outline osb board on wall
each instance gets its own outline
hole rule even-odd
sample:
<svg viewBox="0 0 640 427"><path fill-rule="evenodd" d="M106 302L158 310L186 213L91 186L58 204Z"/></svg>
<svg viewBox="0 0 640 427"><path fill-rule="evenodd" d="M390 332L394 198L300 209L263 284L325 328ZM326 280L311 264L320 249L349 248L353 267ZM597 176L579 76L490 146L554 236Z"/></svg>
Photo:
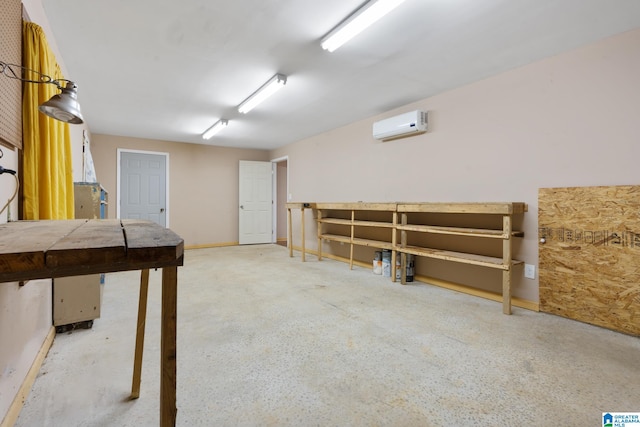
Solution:
<svg viewBox="0 0 640 427"><path fill-rule="evenodd" d="M0 142L4 145L22 147L22 114L21 107L22 83L18 80L0 76ZM22 65L21 51L22 29L22 4L20 0L2 0L2 7L0 7L0 61L11 64Z"/></svg>
<svg viewBox="0 0 640 427"><path fill-rule="evenodd" d="M540 310L633 335L640 336L640 186L609 186L600 187L545 188L539 190L539 274Z"/></svg>

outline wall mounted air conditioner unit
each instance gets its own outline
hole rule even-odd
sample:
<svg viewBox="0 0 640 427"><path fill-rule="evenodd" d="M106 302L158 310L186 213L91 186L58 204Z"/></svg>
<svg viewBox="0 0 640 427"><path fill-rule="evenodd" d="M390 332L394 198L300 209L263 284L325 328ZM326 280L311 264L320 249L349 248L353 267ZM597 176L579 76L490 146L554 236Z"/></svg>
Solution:
<svg viewBox="0 0 640 427"><path fill-rule="evenodd" d="M422 133L426 132L428 123L427 118L427 112L419 111L413 111L396 116L373 123L373 137L379 140L386 141L394 139Z"/></svg>

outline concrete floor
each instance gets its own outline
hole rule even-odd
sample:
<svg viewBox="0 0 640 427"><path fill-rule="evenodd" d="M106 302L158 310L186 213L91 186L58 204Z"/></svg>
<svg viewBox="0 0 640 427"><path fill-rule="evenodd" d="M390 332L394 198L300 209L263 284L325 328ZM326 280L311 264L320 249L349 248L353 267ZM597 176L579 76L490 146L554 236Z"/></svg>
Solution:
<svg viewBox="0 0 640 427"><path fill-rule="evenodd" d="M602 411L640 411L640 339L554 316L515 308L513 316L504 316L498 303L418 283L402 286L360 267L350 272L346 264L329 260L318 262L312 255L302 264L299 253L289 259L287 249L275 244L186 251L185 266L178 270L178 426L474 426L478 425L575 426L601 426ZM156 426L159 418L159 356L160 272L152 270L141 398L129 402L138 293L139 272L107 274L101 317L91 329L57 336L16 425L22 426Z"/></svg>

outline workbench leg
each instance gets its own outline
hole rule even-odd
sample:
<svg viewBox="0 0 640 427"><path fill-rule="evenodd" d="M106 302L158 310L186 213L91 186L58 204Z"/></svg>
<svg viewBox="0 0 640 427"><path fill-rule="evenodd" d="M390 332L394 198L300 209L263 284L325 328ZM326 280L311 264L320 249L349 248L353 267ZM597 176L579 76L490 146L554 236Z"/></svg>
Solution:
<svg viewBox="0 0 640 427"><path fill-rule="evenodd" d="M140 394L141 373L145 330L145 323L147 307L147 303L149 276L149 269L141 270L139 298L138 318L137 322L136 339L134 359L133 377L132 382L131 399L137 399Z"/></svg>
<svg viewBox="0 0 640 427"><path fill-rule="evenodd" d="M293 252L292 231L292 215L291 208L287 208L287 223L288 225L287 240L289 251L289 257L293 257Z"/></svg>
<svg viewBox="0 0 640 427"><path fill-rule="evenodd" d="M175 426L177 410L176 405L176 364L177 342L176 326L177 324L177 266L163 268L162 277L161 352L160 415L160 427L171 427Z"/></svg>

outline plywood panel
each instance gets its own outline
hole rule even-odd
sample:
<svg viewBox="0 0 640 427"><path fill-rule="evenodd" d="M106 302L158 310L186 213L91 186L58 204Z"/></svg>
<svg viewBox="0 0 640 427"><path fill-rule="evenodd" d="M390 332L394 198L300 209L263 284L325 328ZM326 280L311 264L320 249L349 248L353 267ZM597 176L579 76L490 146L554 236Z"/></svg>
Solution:
<svg viewBox="0 0 640 427"><path fill-rule="evenodd" d="M612 186L602 187L547 188L539 190L539 252L540 310L633 335L640 336L640 186Z"/></svg>

